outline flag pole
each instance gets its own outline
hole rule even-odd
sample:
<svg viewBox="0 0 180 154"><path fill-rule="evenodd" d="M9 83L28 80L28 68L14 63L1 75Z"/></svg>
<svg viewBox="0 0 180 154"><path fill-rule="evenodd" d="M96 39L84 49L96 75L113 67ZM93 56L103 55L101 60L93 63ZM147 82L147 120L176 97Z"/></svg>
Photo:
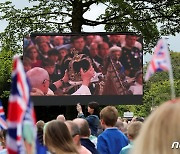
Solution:
<svg viewBox="0 0 180 154"><path fill-rule="evenodd" d="M166 49L167 53L167 56L169 60L169 72L168 70L169 74L169 77L171 89L171 99L175 99L176 96L175 95L174 81L172 68L171 61L170 53L166 42L164 38L164 41L166 45L167 51Z"/></svg>
<svg viewBox="0 0 180 154"><path fill-rule="evenodd" d="M173 74L172 70L170 71L169 72L169 77L171 89L171 99L175 99L175 94L174 83Z"/></svg>

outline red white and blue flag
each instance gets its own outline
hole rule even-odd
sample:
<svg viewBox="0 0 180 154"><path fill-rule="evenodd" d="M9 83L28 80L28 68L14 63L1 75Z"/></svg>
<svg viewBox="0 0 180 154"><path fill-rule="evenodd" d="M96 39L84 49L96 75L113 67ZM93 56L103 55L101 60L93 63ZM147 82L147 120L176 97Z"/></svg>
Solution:
<svg viewBox="0 0 180 154"><path fill-rule="evenodd" d="M0 130L8 129L7 128L6 118L5 115L4 111L1 100L0 103Z"/></svg>
<svg viewBox="0 0 180 154"><path fill-rule="evenodd" d="M9 99L8 110L7 123L8 127L7 132L6 143L7 149L9 154L23 154L27 153L26 149L27 149L28 145L32 145L28 147L34 147L30 150L34 150L32 149L35 148L36 138L36 136L35 117L33 105L30 99L30 88L28 80L27 80L21 60L19 58L15 58L13 62L12 81L11 89L11 93ZM26 148L25 147L26 144Z"/></svg>
<svg viewBox="0 0 180 154"><path fill-rule="evenodd" d="M148 81L151 76L156 72L163 71L172 71L171 69L171 65L169 52L168 49L167 44L164 39L160 39L157 44L155 48L154 54L151 61L150 62L148 67L147 70L145 77L145 81Z"/></svg>

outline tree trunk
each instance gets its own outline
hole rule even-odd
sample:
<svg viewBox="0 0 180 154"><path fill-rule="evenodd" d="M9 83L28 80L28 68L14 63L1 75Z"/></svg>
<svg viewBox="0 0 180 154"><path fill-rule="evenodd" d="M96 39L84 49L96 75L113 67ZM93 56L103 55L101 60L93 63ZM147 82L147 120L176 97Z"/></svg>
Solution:
<svg viewBox="0 0 180 154"><path fill-rule="evenodd" d="M77 32L81 32L82 27L83 23L83 8L82 1L80 0L74 0L73 4L72 19L72 32L79 33Z"/></svg>

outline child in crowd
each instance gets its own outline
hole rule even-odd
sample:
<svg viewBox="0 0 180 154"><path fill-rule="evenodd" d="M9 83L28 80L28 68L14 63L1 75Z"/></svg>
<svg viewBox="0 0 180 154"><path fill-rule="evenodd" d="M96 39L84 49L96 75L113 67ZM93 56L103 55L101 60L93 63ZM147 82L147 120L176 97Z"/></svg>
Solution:
<svg viewBox="0 0 180 154"><path fill-rule="evenodd" d="M127 146L123 147L120 153L121 154L130 154L130 150L133 146L133 142L134 140L137 136L138 135L142 125L142 122L136 121L132 123L131 123L128 128L127 130L127 134L130 141L130 142Z"/></svg>
<svg viewBox="0 0 180 154"><path fill-rule="evenodd" d="M116 123L118 118L118 112L116 108L112 106L108 106L104 108L103 108L100 113L100 118L101 124L103 128L104 129L105 129L103 133L101 133L98 137L97 148L99 152L99 153L106 154L119 154L119 153L124 146L128 145L128 140L126 136L116 127L115 126Z"/></svg>

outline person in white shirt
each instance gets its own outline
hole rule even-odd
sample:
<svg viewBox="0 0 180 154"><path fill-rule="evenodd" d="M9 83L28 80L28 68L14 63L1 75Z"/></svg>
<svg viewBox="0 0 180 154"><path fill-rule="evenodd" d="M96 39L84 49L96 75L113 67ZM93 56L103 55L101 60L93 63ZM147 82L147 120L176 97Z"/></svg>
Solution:
<svg viewBox="0 0 180 154"><path fill-rule="evenodd" d="M54 95L53 90L52 92L49 88L50 84L49 80L50 81L48 72L44 69L39 67L34 67L33 69L29 70L26 74L30 82L32 88L31 93L31 95ZM89 84L91 79L94 75L94 68L92 67L90 67L88 71L84 72L82 68L81 69L80 71L82 79L82 84L80 88L75 92L71 95L91 95L91 93L88 87ZM66 72L65 75L62 79L61 79L53 83L56 88L58 88L62 86L65 82L68 82L68 76Z"/></svg>
<svg viewBox="0 0 180 154"><path fill-rule="evenodd" d="M142 77L143 79L142 75L142 71L138 71L135 76L135 80L136 80L134 84L131 86L130 86L129 90L131 90L134 96L135 95L142 95L143 93L143 88Z"/></svg>

